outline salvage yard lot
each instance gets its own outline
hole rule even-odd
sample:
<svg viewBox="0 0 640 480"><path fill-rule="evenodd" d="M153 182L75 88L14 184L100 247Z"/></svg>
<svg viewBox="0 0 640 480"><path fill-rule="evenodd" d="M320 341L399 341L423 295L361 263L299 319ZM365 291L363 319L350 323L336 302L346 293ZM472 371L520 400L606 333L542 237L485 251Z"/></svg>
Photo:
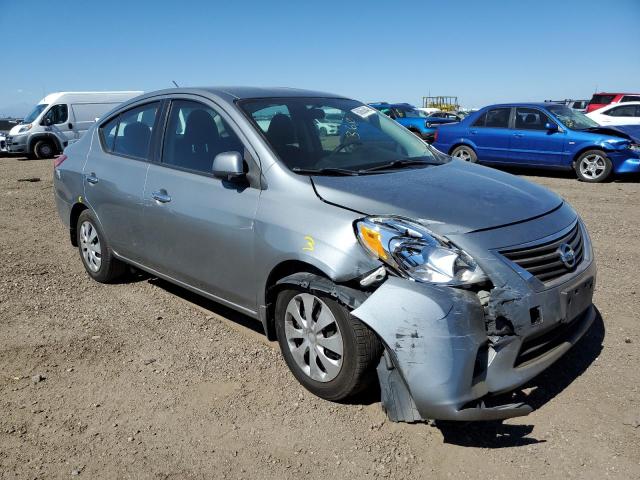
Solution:
<svg viewBox="0 0 640 480"><path fill-rule="evenodd" d="M640 478L640 184L637 177L604 184L585 184L565 175L527 177L564 196L581 214L592 236L599 268L595 302L601 316L585 338L559 362L532 383L518 398L528 394L528 402L537 409L530 415L501 423L414 425L389 423L373 393L349 405L326 402L306 392L289 372L276 347L255 333L256 323L207 301L193 306L194 296L156 280L138 276L116 285L100 285L89 279L56 214L53 198L51 162L0 157L0 478L146 478L153 479L214 478L506 478Z"/></svg>

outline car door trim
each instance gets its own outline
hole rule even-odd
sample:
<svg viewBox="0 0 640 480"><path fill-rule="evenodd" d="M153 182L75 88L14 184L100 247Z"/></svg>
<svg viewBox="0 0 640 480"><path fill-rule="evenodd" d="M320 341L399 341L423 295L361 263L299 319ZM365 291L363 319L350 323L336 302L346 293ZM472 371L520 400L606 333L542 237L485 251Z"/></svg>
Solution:
<svg viewBox="0 0 640 480"><path fill-rule="evenodd" d="M259 319L258 312L220 297L168 275L160 272L145 265L130 259L113 250L112 252L114 256L124 262L149 273L162 279L196 293L216 302L240 311L250 316L255 319Z"/></svg>

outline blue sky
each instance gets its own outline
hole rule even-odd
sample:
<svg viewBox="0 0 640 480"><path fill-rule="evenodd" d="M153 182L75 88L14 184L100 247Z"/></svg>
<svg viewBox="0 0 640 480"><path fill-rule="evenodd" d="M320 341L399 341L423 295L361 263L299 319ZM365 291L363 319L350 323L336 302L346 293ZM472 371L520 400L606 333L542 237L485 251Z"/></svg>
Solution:
<svg viewBox="0 0 640 480"><path fill-rule="evenodd" d="M465 106L478 107L495 102L590 97L594 90L640 91L640 0L558 0L550 1L432 0L408 2L368 0L270 1L106 1L66 0L62 2L0 0L0 29L4 43L0 82L0 114L10 114L35 103L47 92L70 90L151 90L169 87L174 79L182 86L227 85L289 86L330 91L366 101L404 101L419 104L423 95L457 95Z"/></svg>

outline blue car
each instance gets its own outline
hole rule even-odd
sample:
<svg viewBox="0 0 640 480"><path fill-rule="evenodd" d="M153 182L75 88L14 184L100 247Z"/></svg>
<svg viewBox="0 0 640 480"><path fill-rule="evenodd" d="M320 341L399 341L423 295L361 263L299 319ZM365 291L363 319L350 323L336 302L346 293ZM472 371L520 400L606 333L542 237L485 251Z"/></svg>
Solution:
<svg viewBox="0 0 640 480"><path fill-rule="evenodd" d="M456 122L459 120L445 117L430 116L411 105L406 103L399 103L391 104L384 102L378 103L370 103L369 105L404 126L418 136L428 142L432 142L434 138L436 130L439 125Z"/></svg>
<svg viewBox="0 0 640 480"><path fill-rule="evenodd" d="M501 165L516 165L563 169L574 169L579 179L586 182L601 182L614 174L640 172L640 147L637 136L624 129L612 127L602 127L588 117L562 104L536 103L519 103L488 106L470 115L458 123L439 126L433 146L438 150L467 161Z"/></svg>

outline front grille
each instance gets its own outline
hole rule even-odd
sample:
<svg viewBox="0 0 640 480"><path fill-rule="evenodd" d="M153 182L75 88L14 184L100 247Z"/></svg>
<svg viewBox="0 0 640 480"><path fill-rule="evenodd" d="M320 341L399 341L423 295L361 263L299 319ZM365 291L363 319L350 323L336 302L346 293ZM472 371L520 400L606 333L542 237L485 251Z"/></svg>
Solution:
<svg viewBox="0 0 640 480"><path fill-rule="evenodd" d="M540 280L544 282L548 282L556 279L574 270L582 261L584 257L584 244L580 227L577 221L576 225L567 233L553 240L543 243L522 248L510 249L499 251L502 255ZM567 267L561 259L559 247L566 243L573 249L575 257L575 264L571 267Z"/></svg>

